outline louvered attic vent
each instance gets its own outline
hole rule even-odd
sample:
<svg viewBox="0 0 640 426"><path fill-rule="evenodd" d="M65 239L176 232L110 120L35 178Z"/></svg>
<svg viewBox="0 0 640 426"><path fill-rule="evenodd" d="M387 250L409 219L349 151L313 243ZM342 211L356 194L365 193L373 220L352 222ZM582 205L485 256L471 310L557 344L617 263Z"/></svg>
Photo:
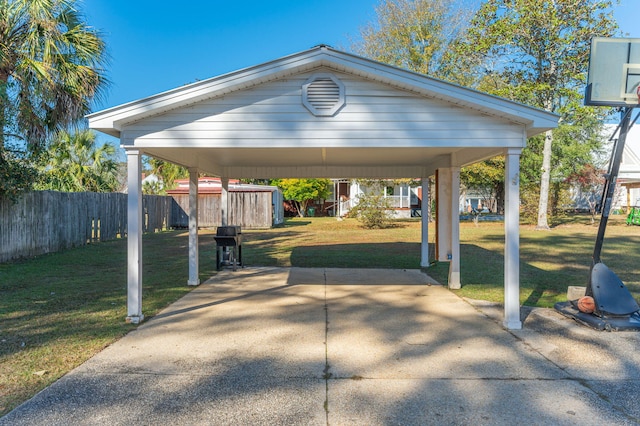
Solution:
<svg viewBox="0 0 640 426"><path fill-rule="evenodd" d="M304 106L313 114L317 116L334 116L345 104L345 94L344 86L341 81L331 74L315 74L309 78L303 86L302 94Z"/></svg>

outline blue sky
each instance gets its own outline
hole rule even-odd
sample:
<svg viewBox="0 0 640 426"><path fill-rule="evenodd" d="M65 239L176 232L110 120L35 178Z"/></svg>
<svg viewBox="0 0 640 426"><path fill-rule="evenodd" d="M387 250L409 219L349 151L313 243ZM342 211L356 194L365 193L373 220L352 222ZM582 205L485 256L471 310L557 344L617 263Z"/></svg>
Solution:
<svg viewBox="0 0 640 426"><path fill-rule="evenodd" d="M375 18L375 7L380 0L222 0L168 1L162 0L84 0L79 3L88 23L102 32L107 43L111 60L108 74L111 84L105 99L94 108L99 110L142 98L186 84L275 59L310 48L319 44L327 44L339 49L349 50L352 40L358 37L359 29ZM622 0L614 13L627 37L640 38L640 0Z"/></svg>
<svg viewBox="0 0 640 426"><path fill-rule="evenodd" d="M112 85L107 98L98 108L106 108L164 91L189 83L265 62L308 49L319 44L326 44L345 49L350 45L349 37L357 36L359 27L374 18L374 6L378 0L281 0L259 1L225 0L194 1L124 0L84 0L83 9L89 24L101 30L108 44L111 61L109 75Z"/></svg>

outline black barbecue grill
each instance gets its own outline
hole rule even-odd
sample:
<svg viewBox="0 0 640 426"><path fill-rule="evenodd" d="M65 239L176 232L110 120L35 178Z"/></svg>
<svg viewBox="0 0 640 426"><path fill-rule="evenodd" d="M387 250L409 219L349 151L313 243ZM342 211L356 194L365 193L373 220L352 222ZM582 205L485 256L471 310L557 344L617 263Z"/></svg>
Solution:
<svg viewBox="0 0 640 426"><path fill-rule="evenodd" d="M216 264L217 270L220 270L222 266L231 265L235 271L238 265L242 266L242 235L240 226L219 226L217 229L215 238L216 244Z"/></svg>

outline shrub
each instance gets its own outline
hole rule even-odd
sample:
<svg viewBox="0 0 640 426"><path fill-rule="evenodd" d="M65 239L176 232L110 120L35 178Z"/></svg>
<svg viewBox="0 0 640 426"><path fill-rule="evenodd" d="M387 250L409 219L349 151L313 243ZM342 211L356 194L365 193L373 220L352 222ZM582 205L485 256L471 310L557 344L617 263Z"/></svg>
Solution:
<svg viewBox="0 0 640 426"><path fill-rule="evenodd" d="M390 205L390 200L382 195L361 194L357 205L350 210L349 214L355 216L364 227L370 229L381 229L388 228L393 226L392 220L395 213Z"/></svg>

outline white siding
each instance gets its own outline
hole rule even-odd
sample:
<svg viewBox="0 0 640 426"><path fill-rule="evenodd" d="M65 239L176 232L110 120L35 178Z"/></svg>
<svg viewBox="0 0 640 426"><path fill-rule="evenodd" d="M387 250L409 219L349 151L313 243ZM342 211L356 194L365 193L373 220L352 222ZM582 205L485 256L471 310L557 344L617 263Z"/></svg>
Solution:
<svg viewBox="0 0 640 426"><path fill-rule="evenodd" d="M292 78L263 84L244 91L234 93L150 118L126 127L123 133L123 143L130 146L136 138L136 145L142 147L161 147L177 142L183 147L325 147L485 147L522 147L522 126L431 99L345 74L334 73L345 85L346 105L335 117L315 117L302 104L302 86L313 71Z"/></svg>

